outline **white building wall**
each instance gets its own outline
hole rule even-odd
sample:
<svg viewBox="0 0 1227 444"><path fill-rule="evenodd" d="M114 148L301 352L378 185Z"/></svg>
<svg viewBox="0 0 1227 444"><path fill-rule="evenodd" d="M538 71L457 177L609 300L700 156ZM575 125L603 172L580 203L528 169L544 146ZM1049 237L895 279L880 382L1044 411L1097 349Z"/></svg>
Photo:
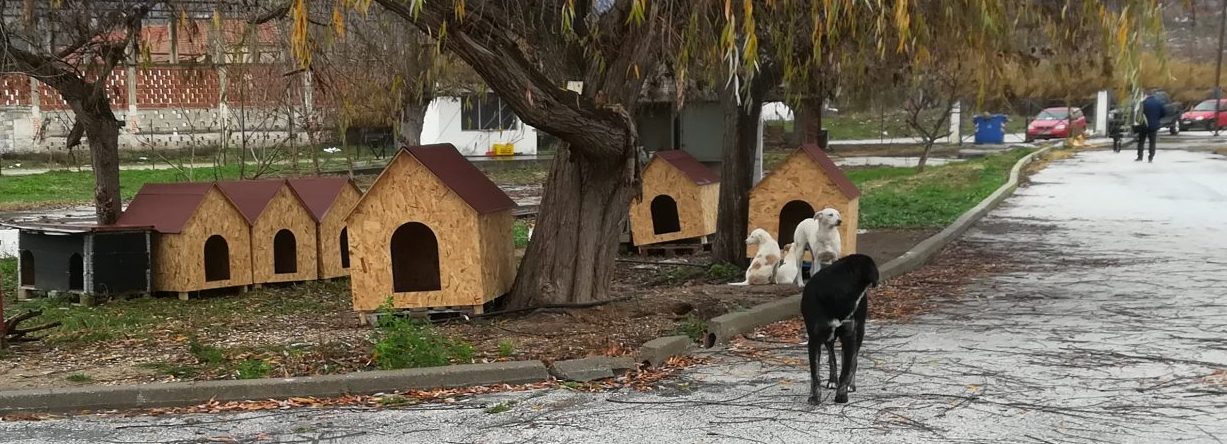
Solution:
<svg viewBox="0 0 1227 444"><path fill-rule="evenodd" d="M493 144L498 143L513 143L515 155L535 155L537 151L537 130L517 119L517 129L498 131L462 131L462 102L460 98L452 97L439 97L431 102L424 118L421 140L422 144L443 143L452 143L464 156L485 156L493 153Z"/></svg>

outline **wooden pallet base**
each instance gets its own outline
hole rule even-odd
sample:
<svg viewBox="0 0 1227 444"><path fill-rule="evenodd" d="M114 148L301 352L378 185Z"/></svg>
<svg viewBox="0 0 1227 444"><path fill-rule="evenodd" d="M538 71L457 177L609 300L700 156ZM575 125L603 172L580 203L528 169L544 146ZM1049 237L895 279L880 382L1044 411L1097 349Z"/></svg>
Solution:
<svg viewBox="0 0 1227 444"><path fill-rule="evenodd" d="M111 294L95 294L77 290L63 291L44 291L29 287L26 287L17 289L17 301L26 301L38 298L46 298L50 297L61 298L76 299L77 303L84 306L93 306L117 300L122 301L146 296L150 293L144 292L121 293Z"/></svg>
<svg viewBox="0 0 1227 444"><path fill-rule="evenodd" d="M681 240L665 243L646 245L636 247L639 255L662 255L666 256L689 255L697 254L706 251L710 251L711 246L708 235L701 237Z"/></svg>
<svg viewBox="0 0 1227 444"><path fill-rule="evenodd" d="M475 305L473 306L453 306L426 308L394 309L392 315L403 316L421 319L433 319L437 317L477 315L484 313L484 305ZM385 312L361 311L357 312L359 324L365 326L374 326L378 325L380 317L389 315Z"/></svg>

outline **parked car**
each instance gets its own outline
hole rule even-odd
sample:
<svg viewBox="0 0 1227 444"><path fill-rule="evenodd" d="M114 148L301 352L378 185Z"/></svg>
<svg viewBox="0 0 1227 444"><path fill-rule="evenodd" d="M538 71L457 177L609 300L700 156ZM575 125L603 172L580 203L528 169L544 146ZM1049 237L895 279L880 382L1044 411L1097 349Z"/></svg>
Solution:
<svg viewBox="0 0 1227 444"><path fill-rule="evenodd" d="M1087 120L1081 109L1072 107L1055 107L1042 110L1028 126L1026 132L1026 141L1041 139L1065 138L1085 132L1087 124Z"/></svg>
<svg viewBox="0 0 1227 444"><path fill-rule="evenodd" d="M1218 105L1217 118L1215 118L1216 110L1216 101L1212 99L1202 101L1188 111L1182 114L1179 125L1181 131L1186 131L1192 129L1210 130L1227 128L1227 99L1220 99Z"/></svg>

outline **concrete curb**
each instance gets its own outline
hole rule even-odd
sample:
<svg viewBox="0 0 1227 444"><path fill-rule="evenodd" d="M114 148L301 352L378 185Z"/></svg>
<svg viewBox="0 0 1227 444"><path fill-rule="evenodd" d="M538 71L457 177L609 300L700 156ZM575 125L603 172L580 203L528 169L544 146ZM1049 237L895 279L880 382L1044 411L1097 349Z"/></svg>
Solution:
<svg viewBox="0 0 1227 444"><path fill-rule="evenodd" d="M879 267L881 280L885 281L905 274L923 265L997 206L1017 189L1022 169L1028 165L1037 157L1053 149L1059 145L1051 145L1025 156L1015 163L1006 182L992 194L977 205L964 213L944 230L924 240L900 256ZM800 294L779 300L758 305L747 310L719 316L708 321L708 328L704 336L704 347L712 347L718 344L727 344L732 338L761 326L789 319L799 314Z"/></svg>
<svg viewBox="0 0 1227 444"><path fill-rule="evenodd" d="M292 397L326 397L350 394L370 394L402 390L501 384L518 384L547 381L550 375L541 361L515 361L484 364L473 364L400 370L359 372L350 374L278 379L234 380L68 388L35 389L0 392L0 413L28 411L49 412L67 412L87 410L120 410L193 405L215 400L220 402L260 399L282 399Z"/></svg>
<svg viewBox="0 0 1227 444"><path fill-rule="evenodd" d="M636 356L636 361L655 367L661 366L671 357L684 354L690 349L693 343L689 336L682 335L661 337L651 340L641 346Z"/></svg>
<svg viewBox="0 0 1227 444"><path fill-rule="evenodd" d="M550 368L550 374L560 380L583 382L612 378L624 372L635 368L637 364L634 359L624 356L613 357L607 356L595 356L585 358L557 361L553 362Z"/></svg>

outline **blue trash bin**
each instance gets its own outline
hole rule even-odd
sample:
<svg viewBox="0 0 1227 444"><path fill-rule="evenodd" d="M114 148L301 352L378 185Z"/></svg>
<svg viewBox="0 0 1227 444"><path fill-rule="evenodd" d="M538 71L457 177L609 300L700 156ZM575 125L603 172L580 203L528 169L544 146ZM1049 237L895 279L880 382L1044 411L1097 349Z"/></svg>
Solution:
<svg viewBox="0 0 1227 444"><path fill-rule="evenodd" d="M1005 135L1004 124L1006 120L1006 116L1002 114L995 114L993 115L980 115L973 118L974 125L976 126L974 141L975 144L1003 144Z"/></svg>

